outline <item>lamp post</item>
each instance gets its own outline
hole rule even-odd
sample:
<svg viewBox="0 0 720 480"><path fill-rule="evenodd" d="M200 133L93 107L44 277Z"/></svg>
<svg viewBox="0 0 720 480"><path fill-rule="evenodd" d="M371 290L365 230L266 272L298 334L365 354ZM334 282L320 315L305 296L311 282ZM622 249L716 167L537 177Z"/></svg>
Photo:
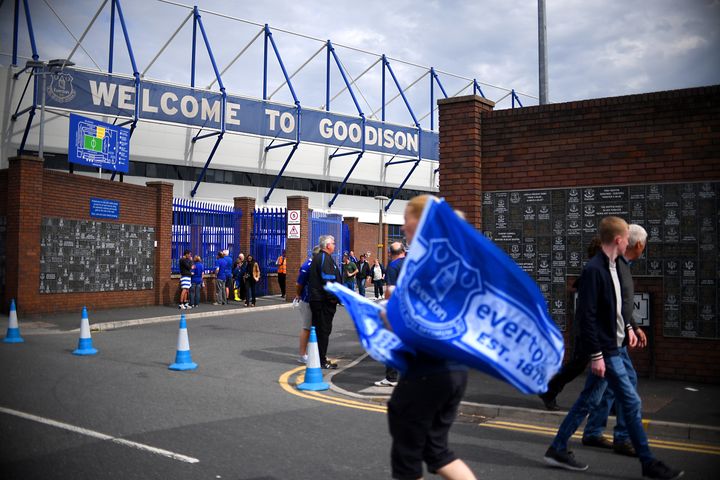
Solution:
<svg viewBox="0 0 720 480"><path fill-rule="evenodd" d="M384 248L383 241L383 220L384 204L389 198L385 196L380 195L373 197L379 201L379 210L378 233L378 240L377 244L378 252L378 259L381 264L383 263L383 252Z"/></svg>

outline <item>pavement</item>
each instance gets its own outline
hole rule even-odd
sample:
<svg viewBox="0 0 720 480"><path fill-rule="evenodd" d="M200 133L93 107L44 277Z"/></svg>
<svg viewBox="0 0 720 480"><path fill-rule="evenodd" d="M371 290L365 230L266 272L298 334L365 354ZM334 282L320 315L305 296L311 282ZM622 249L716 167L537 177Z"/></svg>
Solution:
<svg viewBox="0 0 720 480"><path fill-rule="evenodd" d="M642 399L643 420L649 436L680 439L704 443L720 444L720 385L647 378L640 377L637 389ZM558 398L560 411L547 411L537 396L522 394L509 385L477 371L471 369L467 388L460 412L461 416L481 422L490 419L518 422L529 422L558 426L583 387L583 378L579 378L567 385ZM271 310L289 309L291 305L278 295L258 297L256 307L246 307L241 303L231 302L227 305L203 304L191 310L180 310L175 306L151 306L87 311L92 331L110 330L129 326L178 321L180 312L185 313L187 320L229 315L242 315ZM384 402L392 392L392 387L377 387L372 384L384 377L384 367L367 356L360 354L354 358L338 359L340 369L327 373L326 378L335 393L374 402ZM20 319L20 327L23 335L73 332L79 330L81 313L77 312L24 317ZM611 416L606 434L612 435L611 430L614 420ZM362 350L358 343L358 354Z"/></svg>

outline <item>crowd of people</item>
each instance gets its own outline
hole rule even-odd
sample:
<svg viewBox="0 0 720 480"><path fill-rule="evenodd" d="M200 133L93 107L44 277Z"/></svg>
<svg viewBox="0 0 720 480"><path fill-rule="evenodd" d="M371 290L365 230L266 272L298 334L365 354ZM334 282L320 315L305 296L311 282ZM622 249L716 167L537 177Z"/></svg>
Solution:
<svg viewBox="0 0 720 480"><path fill-rule="evenodd" d="M540 396L547 409L557 409L557 397L565 385L590 367L582 392L570 409L543 457L549 465L575 471L585 471L589 466L578 460L568 448L568 442L581 423L589 416L582 439L584 446L611 449L616 453L639 458L643 478L679 479L684 472L669 467L652 454L642 423L640 398L637 392L637 376L627 349L646 347L648 338L633 320L633 282L629 265L641 256L647 241L647 233L640 225L628 225L622 218L610 216L600 220L597 238L589 248L589 259L575 285L578 296L575 318L575 344L570 359L550 382L548 391ZM449 449L448 437L467 383L467 367L456 362L420 351L407 358L408 368L402 375L388 367L385 377L375 385L394 388L388 406L388 424L392 439L391 465L393 478L423 478L423 462L429 471L447 479L475 479L473 471ZM312 326L316 331L321 369L335 369L339 366L328 358L328 346L338 302L336 297L323 288L328 282L338 282L364 296L367 282L372 281L375 299L390 298L403 266L406 245L395 241L389 248L390 260L385 268L376 257L371 265L364 254L357 259L352 251L344 253L340 267L333 259L335 240L333 236L324 235L300 268L296 283L295 300L302 317L299 347L299 362L307 363L307 344ZM234 264L225 252L219 252L216 264L216 304L225 304L232 292L247 305L255 306L254 287L260 276L259 267L252 257L240 255ZM198 305L203 263L187 250L180 261L181 279L180 308L191 308ZM406 207L403 229L408 244L412 242L425 204L432 197L425 195L411 200ZM602 435L613 404L618 415L612 442ZM286 260L284 251L275 264L282 270L281 289L285 288Z"/></svg>
<svg viewBox="0 0 720 480"><path fill-rule="evenodd" d="M215 287L213 305L225 305L232 301L237 302L244 302L247 307L256 307L256 286L260 279L261 272L259 264L250 254L246 256L241 252L234 261L227 250L217 252L214 271L215 277ZM204 275L206 269L200 256L193 256L191 250L185 250L179 261L180 275L180 295L178 307L182 309L190 309L199 307L202 289L206 286Z"/></svg>

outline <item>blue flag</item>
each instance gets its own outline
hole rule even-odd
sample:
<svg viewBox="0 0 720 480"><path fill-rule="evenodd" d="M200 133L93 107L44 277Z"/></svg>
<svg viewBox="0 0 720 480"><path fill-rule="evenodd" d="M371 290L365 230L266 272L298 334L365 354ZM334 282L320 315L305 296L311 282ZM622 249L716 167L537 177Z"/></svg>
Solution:
<svg viewBox="0 0 720 480"><path fill-rule="evenodd" d="M370 356L374 359L401 372L406 372L407 366L404 353L415 354L414 350L403 343L398 336L386 328L380 314L385 309L375 303L359 295L338 283L333 282L325 284L325 289L334 294L346 307L354 323L361 343Z"/></svg>
<svg viewBox="0 0 720 480"><path fill-rule="evenodd" d="M563 338L549 315L545 301L533 280L515 264L513 260L455 213L445 201L430 199L425 207L395 289L387 307L387 316L392 329L407 345L436 356L457 361L506 381L525 393L541 393L547 390L547 383L561 366L564 350Z"/></svg>

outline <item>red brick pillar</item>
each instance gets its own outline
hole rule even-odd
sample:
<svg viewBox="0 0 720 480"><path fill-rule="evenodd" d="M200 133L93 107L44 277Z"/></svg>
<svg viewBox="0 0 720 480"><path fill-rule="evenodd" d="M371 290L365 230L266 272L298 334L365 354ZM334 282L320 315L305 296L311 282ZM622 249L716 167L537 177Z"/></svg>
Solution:
<svg viewBox="0 0 720 480"><path fill-rule="evenodd" d="M317 240L310 239L310 223L309 218L310 214L308 197L302 196L287 196L287 209L289 217L291 210L300 210L300 239L295 239L287 238L286 243L287 269L287 290L286 301L291 302L295 296L297 275L300 267L307 257L308 249L314 245L312 242Z"/></svg>
<svg viewBox="0 0 720 480"><path fill-rule="evenodd" d="M20 156L10 158L7 179L7 229L6 252L6 285L3 309L7 309L11 299L15 299L18 313L32 309L31 305L39 302L40 268L40 235L42 215L43 173L43 162L39 157Z"/></svg>
<svg viewBox="0 0 720 480"><path fill-rule="evenodd" d="M179 287L171 278L172 225L173 221L172 213L173 193L173 184L169 182L155 181L146 183L147 187L155 189L156 199L155 240L157 244L155 251L155 303L159 305L171 304Z"/></svg>
<svg viewBox="0 0 720 480"><path fill-rule="evenodd" d="M495 103L475 95L438 100L439 110L440 161L439 166L440 185L439 196L445 198L452 207L463 211L468 222L481 229L482 213L482 116L493 110Z"/></svg>
<svg viewBox="0 0 720 480"><path fill-rule="evenodd" d="M245 254L246 257L250 253L251 238L254 223L255 197L234 197L234 208L242 212L240 227L240 252Z"/></svg>

